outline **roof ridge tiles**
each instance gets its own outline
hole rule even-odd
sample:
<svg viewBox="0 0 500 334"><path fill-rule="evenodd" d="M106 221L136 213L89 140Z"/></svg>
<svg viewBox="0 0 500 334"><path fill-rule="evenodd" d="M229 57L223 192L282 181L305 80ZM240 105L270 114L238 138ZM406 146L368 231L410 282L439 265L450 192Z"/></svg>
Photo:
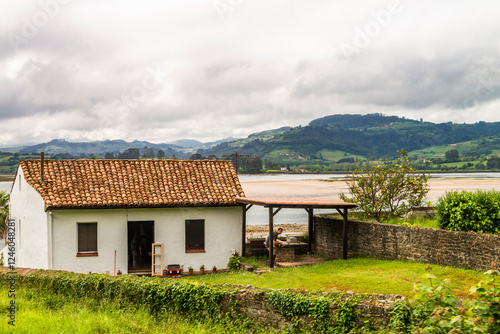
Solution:
<svg viewBox="0 0 500 334"><path fill-rule="evenodd" d="M164 159L160 160L114 159L96 159L44 160L45 181L42 186L39 159L21 160L20 167L24 173L25 179L43 198L47 208L104 207L160 207L185 205L190 206L202 204L221 205L237 205L236 198L245 196L231 161L213 160L180 160Z"/></svg>

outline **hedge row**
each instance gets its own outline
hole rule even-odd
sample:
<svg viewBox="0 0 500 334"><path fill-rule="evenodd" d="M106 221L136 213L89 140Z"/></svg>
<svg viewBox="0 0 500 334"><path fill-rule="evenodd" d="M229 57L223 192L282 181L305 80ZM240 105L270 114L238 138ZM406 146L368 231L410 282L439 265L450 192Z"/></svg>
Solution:
<svg viewBox="0 0 500 334"><path fill-rule="evenodd" d="M436 208L439 226L444 229L455 231L472 231L493 234L500 234L500 192L496 191L477 191L473 192L465 191L457 192L459 191L448 192L438 200Z"/></svg>
<svg viewBox="0 0 500 334"><path fill-rule="evenodd" d="M222 298L231 291L201 283L163 279L155 279L144 277L134 277L127 275L116 277L100 274L82 274L67 272L57 272L40 270L33 274L18 277L18 283L25 287L37 289L42 292L62 294L72 298L84 298L89 297L99 301L106 299L112 300L125 305L133 304L146 306L152 314L164 311L170 311L193 315L212 316L220 315ZM13 276L5 272L0 272L0 282L6 284Z"/></svg>
<svg viewBox="0 0 500 334"><path fill-rule="evenodd" d="M113 301L125 308L132 304L144 306L152 315L168 312L187 316L214 320L223 323L233 321L243 326L245 330L265 329L276 325L263 318L258 321L247 317L239 310L242 292L238 298L238 288L227 285L212 285L182 280L144 277L136 277L125 275L114 277L102 274L82 274L67 272L40 270L31 275L16 276L17 286L35 290L44 294L60 294L72 299L89 298L98 301ZM355 307L358 301L354 298L341 298L341 294L328 294L324 296L286 290L270 290L259 303L267 300L288 322L282 324L286 328L290 325L293 331L316 332L327 332L343 333L345 329L351 330L357 324ZM0 271L0 285L9 285L13 277L11 273ZM338 310L335 316L329 315L329 302L337 306Z"/></svg>

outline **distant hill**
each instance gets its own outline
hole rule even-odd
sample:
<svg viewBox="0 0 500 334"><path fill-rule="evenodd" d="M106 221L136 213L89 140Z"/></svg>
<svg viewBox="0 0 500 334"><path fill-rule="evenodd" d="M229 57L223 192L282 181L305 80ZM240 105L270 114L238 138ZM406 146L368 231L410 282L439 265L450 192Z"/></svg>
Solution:
<svg viewBox="0 0 500 334"><path fill-rule="evenodd" d="M181 147L170 144L157 144L144 141L137 141L129 142L122 140L113 140L86 142L72 142L61 139L55 139L48 142L24 147L18 151L22 154L27 154L43 152L53 155L57 154L66 153L76 156L87 155L93 155L102 156L107 152L115 154L126 150L130 148L137 148L142 150L146 147L153 148L156 153L160 148L168 155L176 154L178 156L185 156Z"/></svg>
<svg viewBox="0 0 500 334"><path fill-rule="evenodd" d="M161 149L167 157L174 155L180 158L189 158L195 153L199 153L203 156L215 155L220 158L234 153L256 155L277 164L301 166L314 165L328 165L332 163L348 161L371 160L394 157L399 149L404 149L414 156L427 158L443 154L449 146L458 147L461 156L485 157L491 154L500 154L500 122L480 122L473 124L435 123L378 114L359 115L337 114L312 120L307 126L285 127L261 131L242 139L227 138L216 142L204 143L190 139L179 140L169 143L156 144L145 141L136 141L112 140L88 142L70 142L63 139L55 139L50 142L27 146L20 149L5 149L5 151L27 154L43 152L52 155L68 153L76 157L95 155L101 157L107 152L116 154L131 148L137 148L142 156L145 147L152 148L155 154Z"/></svg>
<svg viewBox="0 0 500 334"><path fill-rule="evenodd" d="M180 139L182 140L178 140L168 143L170 144L184 148L197 148L203 146L203 143L199 141L191 139Z"/></svg>
<svg viewBox="0 0 500 334"><path fill-rule="evenodd" d="M137 141L129 142L122 140L111 140L87 142L71 142L64 139L54 139L49 142L26 146L22 147L1 149L0 151L13 152L18 152L22 154L29 154L43 152L50 154L70 154L74 156L79 156L83 154L88 156L93 155L102 156L107 152L116 154L124 151L130 148L138 148L142 154L144 147L152 148L155 153L160 149L164 151L167 156L175 155L180 158L188 158L199 149L208 149L223 142L235 140L233 137L209 143L203 143L196 140L188 139L179 140L169 143L164 143L158 144L145 141Z"/></svg>
<svg viewBox="0 0 500 334"><path fill-rule="evenodd" d="M263 136L251 135L247 138L229 143L223 143L203 152L204 155L213 154L218 156L237 152L241 154L255 154L265 159L293 165L309 163L313 164L335 162L349 156L364 157L371 160L396 156L398 150L403 149L407 151L420 150L434 146L447 145L500 135L500 122L492 123L480 122L473 124L463 124L443 123L439 124L408 119L395 116L385 116L381 114L370 114L366 115L332 115L311 121L308 126L302 127L289 128L282 131L266 131L261 133L269 133L273 135ZM489 141L489 152L495 149L499 141ZM463 154L473 155L481 147L476 147Z"/></svg>
<svg viewBox="0 0 500 334"><path fill-rule="evenodd" d="M349 114L340 114L336 115L332 115L310 121L309 126L325 126L353 129L357 129L372 128L384 126L389 126L393 123L418 123L418 121L402 118L395 116L385 116L381 114L355 115Z"/></svg>

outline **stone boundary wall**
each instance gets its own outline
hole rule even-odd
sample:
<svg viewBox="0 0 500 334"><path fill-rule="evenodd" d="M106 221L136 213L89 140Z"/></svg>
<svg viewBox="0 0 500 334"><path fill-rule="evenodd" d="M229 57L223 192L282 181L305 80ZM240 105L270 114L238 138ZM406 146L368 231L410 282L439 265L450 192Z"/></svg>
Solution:
<svg viewBox="0 0 500 334"><path fill-rule="evenodd" d="M500 236L426 228L420 228L371 222L366 222L350 220L348 224L348 257L361 256L367 256L380 259L410 261L457 267L482 271L491 269L492 263L500 270ZM338 258L342 258L343 227L342 220L328 218L317 215L314 219L314 233L313 250L316 254L320 254Z"/></svg>
<svg viewBox="0 0 500 334"><path fill-rule="evenodd" d="M251 318L263 325L269 325L277 329L283 330L291 325L291 322L281 315L266 299L270 290L266 289L256 288L249 285L245 286L240 286L237 294L233 296L232 302L227 298L222 301L222 307L224 312L228 312L235 301L238 306L238 313L246 317ZM357 294L350 292L345 293L339 293L342 299L355 298L358 300L358 304L353 309L358 315L355 321L360 327L368 321L374 329L386 328L390 319L389 312L394 303L405 300L403 296L384 294ZM329 307L329 316L334 319L338 308L330 302ZM313 319L308 317L302 316L299 321L306 324L310 323Z"/></svg>

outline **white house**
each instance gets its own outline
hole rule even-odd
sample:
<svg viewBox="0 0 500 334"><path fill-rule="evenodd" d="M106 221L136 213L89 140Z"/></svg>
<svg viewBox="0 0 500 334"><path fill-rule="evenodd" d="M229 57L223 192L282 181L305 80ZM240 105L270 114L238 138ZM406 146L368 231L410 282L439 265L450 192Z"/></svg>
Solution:
<svg viewBox="0 0 500 334"><path fill-rule="evenodd" d="M25 160L20 163L10 195L10 214L16 225L16 267L66 270L85 273L92 272L113 274L116 269L125 273L142 272L151 272L151 249L153 243L163 243L163 266L170 264L182 264L186 270L191 265L196 271L200 266L226 268L232 249L241 250L242 206L234 199L245 196L233 166L230 161L134 160Z"/></svg>

